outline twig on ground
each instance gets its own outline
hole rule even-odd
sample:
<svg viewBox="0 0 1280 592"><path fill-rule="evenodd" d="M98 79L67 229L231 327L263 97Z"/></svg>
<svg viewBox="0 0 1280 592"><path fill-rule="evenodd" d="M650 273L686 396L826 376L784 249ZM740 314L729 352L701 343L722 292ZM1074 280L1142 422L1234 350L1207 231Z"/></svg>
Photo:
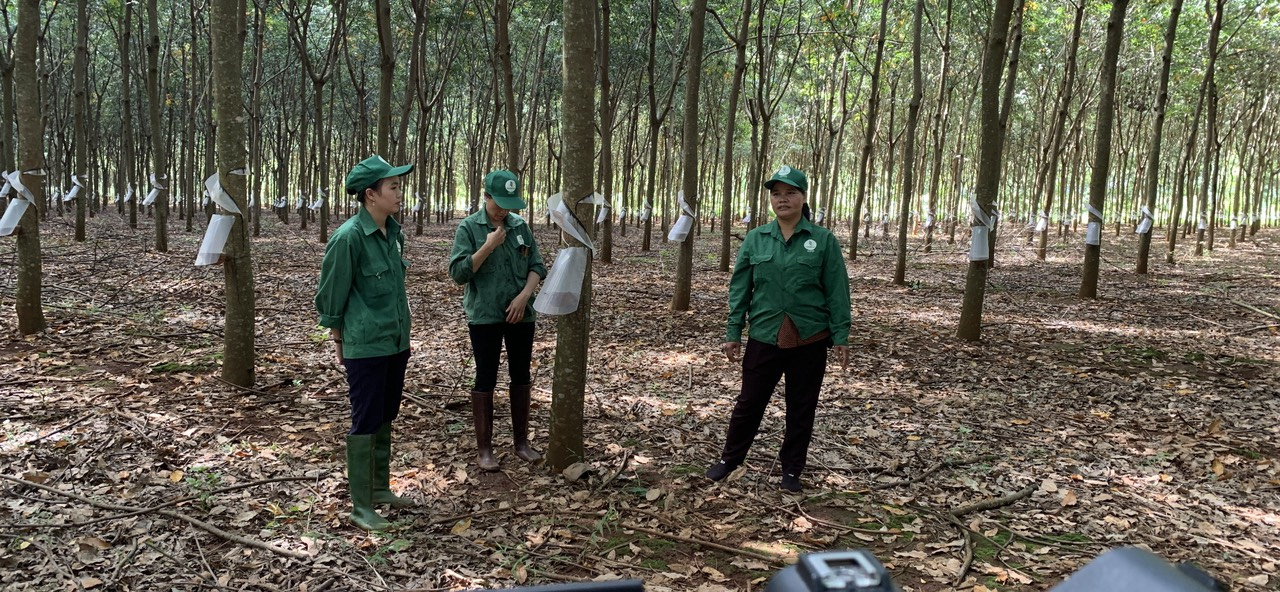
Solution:
<svg viewBox="0 0 1280 592"><path fill-rule="evenodd" d="M994 509L1010 505L1018 501L1031 495L1036 489L1036 484L1032 484L1019 491L1002 497L985 500L962 506L954 509L949 512L952 516L959 517L970 513Z"/></svg>

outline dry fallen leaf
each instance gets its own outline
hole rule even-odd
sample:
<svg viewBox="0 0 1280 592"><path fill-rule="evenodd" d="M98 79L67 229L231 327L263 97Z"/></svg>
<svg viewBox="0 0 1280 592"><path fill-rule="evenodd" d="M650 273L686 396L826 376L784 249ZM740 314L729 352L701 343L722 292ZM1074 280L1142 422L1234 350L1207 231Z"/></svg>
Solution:
<svg viewBox="0 0 1280 592"><path fill-rule="evenodd" d="M1065 507L1070 506L1076 505L1077 501L1077 497L1075 493L1071 490L1067 490L1064 494L1061 499L1061 505Z"/></svg>

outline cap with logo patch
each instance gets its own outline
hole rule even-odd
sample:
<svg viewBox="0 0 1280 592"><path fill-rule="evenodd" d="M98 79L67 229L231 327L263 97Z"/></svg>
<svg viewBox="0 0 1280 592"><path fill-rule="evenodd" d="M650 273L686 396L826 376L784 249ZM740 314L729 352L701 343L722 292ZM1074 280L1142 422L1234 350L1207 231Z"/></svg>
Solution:
<svg viewBox="0 0 1280 592"><path fill-rule="evenodd" d="M519 180L513 172L506 170L496 170L486 175L484 182L485 192L492 197L498 206L507 210L520 210L525 208L526 204L520 195L520 185Z"/></svg>
<svg viewBox="0 0 1280 592"><path fill-rule="evenodd" d="M414 167L412 164L394 167L380 156L376 154L358 163L348 174L344 184L346 193L354 195L361 194L364 190L369 188L379 181L386 178L402 176L412 171Z"/></svg>
<svg viewBox="0 0 1280 592"><path fill-rule="evenodd" d="M807 193L808 182L804 172L785 165L778 169L770 179L763 184L766 189L771 189L775 183L780 182L787 184L798 189L803 193Z"/></svg>

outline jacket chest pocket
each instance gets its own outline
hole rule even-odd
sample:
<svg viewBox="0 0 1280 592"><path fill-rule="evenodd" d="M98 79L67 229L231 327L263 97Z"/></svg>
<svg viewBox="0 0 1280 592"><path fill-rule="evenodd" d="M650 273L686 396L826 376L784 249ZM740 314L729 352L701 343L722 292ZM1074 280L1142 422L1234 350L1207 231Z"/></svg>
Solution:
<svg viewBox="0 0 1280 592"><path fill-rule="evenodd" d="M760 253L753 253L750 257L750 263L752 270L753 283L757 288L770 283L778 279L778 263L781 261L771 252L764 252Z"/></svg>
<svg viewBox="0 0 1280 592"><path fill-rule="evenodd" d="M379 295L388 294L391 290L391 270L384 261L370 262L361 268L361 273L364 285L371 294Z"/></svg>

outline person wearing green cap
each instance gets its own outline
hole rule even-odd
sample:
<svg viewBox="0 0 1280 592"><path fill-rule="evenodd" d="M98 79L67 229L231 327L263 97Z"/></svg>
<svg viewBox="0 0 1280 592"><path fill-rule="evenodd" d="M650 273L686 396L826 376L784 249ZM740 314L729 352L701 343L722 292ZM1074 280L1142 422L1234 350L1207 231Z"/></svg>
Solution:
<svg viewBox="0 0 1280 592"><path fill-rule="evenodd" d="M355 195L361 207L331 235L325 250L315 299L321 326L328 328L335 346L336 360L346 369L352 424L347 439L347 471L353 507L351 518L355 524L368 530L383 530L391 524L374 510L374 504L387 504L397 508L414 506L413 502L390 491L391 423L399 413L410 346L410 316L405 285L404 235L392 215L400 210L403 196L402 176L413 170L413 165L394 167L376 155L358 163L345 178L346 193Z"/></svg>
<svg viewBox="0 0 1280 592"><path fill-rule="evenodd" d="M537 462L542 456L527 443L532 383L531 368L535 321L532 303L535 290L547 273L531 229L514 211L527 207L521 196L519 180L512 171L496 170L484 178L484 205L459 223L450 257L449 272L455 283L465 286L463 301L476 370L471 398L479 466L486 471L496 471L500 466L492 451L493 398L502 348L505 341L509 374L509 397L515 454L527 462Z"/></svg>
<svg viewBox="0 0 1280 592"><path fill-rule="evenodd" d="M779 487L794 493L804 489L799 478L805 467L820 392L825 373L829 346L847 369L851 310L848 274L839 242L830 231L811 222L806 196L808 184L804 172L784 165L765 183L776 219L749 232L738 253L729 288L729 317L722 349L732 363L742 354L741 339L745 324L749 325L749 339L742 360L742 386L730 419L726 443L718 461L708 469L705 476L714 481L722 480L743 463L759 429L766 407L779 381L785 376L786 427L779 455L782 476Z"/></svg>

